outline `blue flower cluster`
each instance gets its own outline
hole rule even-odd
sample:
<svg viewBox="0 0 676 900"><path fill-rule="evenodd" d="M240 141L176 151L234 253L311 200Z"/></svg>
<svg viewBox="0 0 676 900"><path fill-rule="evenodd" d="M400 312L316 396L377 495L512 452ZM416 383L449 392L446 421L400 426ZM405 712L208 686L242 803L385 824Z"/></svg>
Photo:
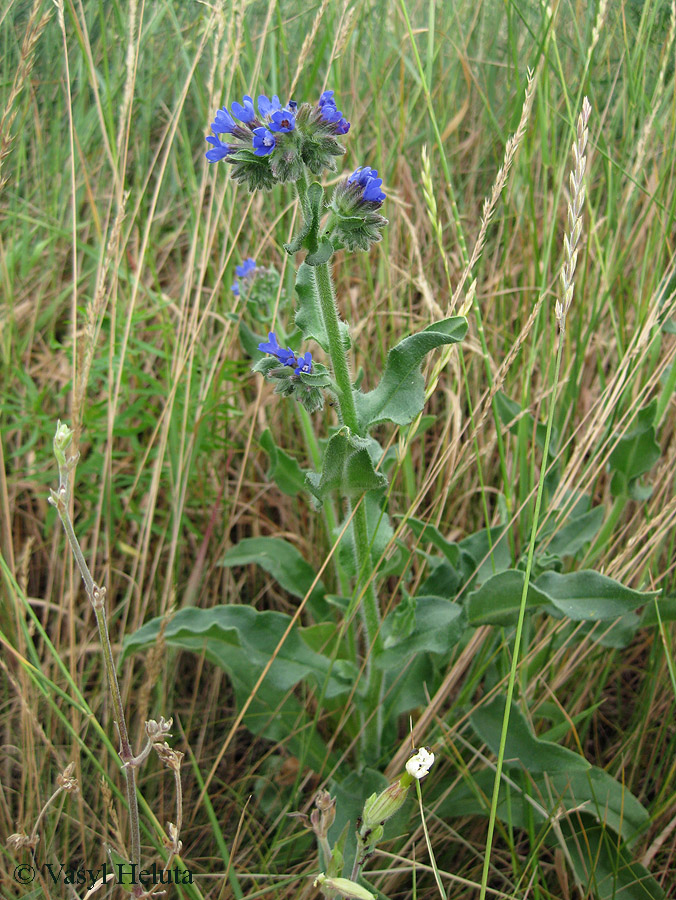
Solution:
<svg viewBox="0 0 676 900"><path fill-rule="evenodd" d="M245 96L242 103L232 102L230 112L226 106L218 110L211 126L214 136L207 136L206 141L214 146L206 152L206 157L209 162L218 162L248 145L257 156L266 156L276 148L275 133L289 133L295 129L295 111L298 105L292 100L284 108L276 94L271 98L261 94L258 98L258 117L255 110L253 98ZM220 135L229 134L234 139L226 143L220 140ZM248 128L243 128L240 122Z"/></svg>
<svg viewBox="0 0 676 900"><path fill-rule="evenodd" d="M360 186L363 189L361 199L364 202L368 202L380 204L386 199L386 195L381 189L382 179L378 177L378 171L369 167L363 167L359 166L347 179L348 184Z"/></svg>
<svg viewBox="0 0 676 900"><path fill-rule="evenodd" d="M280 346L274 332L268 333L268 341L259 344L258 349L262 352L270 354L278 359L285 366L293 367L296 375L303 373L308 374L312 372L312 354L308 351L304 354L297 356L289 348L285 349Z"/></svg>
<svg viewBox="0 0 676 900"><path fill-rule="evenodd" d="M327 90L322 93L318 103L318 108L321 120L333 126L332 130L334 134L346 135L350 128L350 124L343 116L342 112L337 109L336 104L333 98L334 90Z"/></svg>
<svg viewBox="0 0 676 900"><path fill-rule="evenodd" d="M253 258L249 257L240 265L235 267L235 273L238 279L252 279L256 270L256 263ZM232 286L232 293L236 296L240 296L240 288L239 281L235 281Z"/></svg>
<svg viewBox="0 0 676 900"><path fill-rule="evenodd" d="M214 163L232 157L241 150L248 150L258 157L267 157L275 151L283 137L299 129L300 134L294 146L300 149L305 158L313 152L312 142L318 137L333 138L333 143L329 142L324 154L337 155L345 151L335 141L335 136L347 134L351 126L336 105L332 89L323 92L315 108L306 103L299 108L295 101L290 99L284 107L276 94L271 97L260 95L257 100L258 114L255 107L253 98L247 95L241 102L233 102L230 109L224 107L218 110L211 125L213 135L206 136L206 140L211 146L206 153L207 161ZM303 160L308 164L313 161L309 158ZM221 138L228 134L227 141ZM231 158L229 162L237 161Z"/></svg>

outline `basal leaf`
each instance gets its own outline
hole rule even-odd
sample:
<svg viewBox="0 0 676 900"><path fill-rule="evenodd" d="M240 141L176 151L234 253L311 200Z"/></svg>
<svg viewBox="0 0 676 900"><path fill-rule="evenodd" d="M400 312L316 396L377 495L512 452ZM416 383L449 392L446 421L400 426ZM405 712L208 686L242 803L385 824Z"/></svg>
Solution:
<svg viewBox="0 0 676 900"><path fill-rule="evenodd" d="M570 773L591 769L590 763L583 757L573 751L535 736L518 706L512 703L505 749L505 766L522 766L530 773ZM505 705L505 699L499 695L489 703L480 705L470 716L471 725L481 739L497 755L499 748Z"/></svg>
<svg viewBox="0 0 676 900"><path fill-rule="evenodd" d="M286 591L299 598L303 598L310 589L316 574L314 569L302 556L295 546L282 539L271 537L245 538L228 550L220 563L227 567L257 564L272 576ZM308 600L310 607L317 618L324 618L328 613L328 607L324 600L325 588L320 580L314 588Z"/></svg>
<svg viewBox="0 0 676 900"><path fill-rule="evenodd" d="M584 570L563 575L552 571L544 573L535 581L535 587L546 596L556 609L575 621L612 619L622 616L649 601L656 592L641 592L628 588L611 578L591 570Z"/></svg>
<svg viewBox="0 0 676 900"><path fill-rule="evenodd" d="M409 336L389 351L384 372L377 387L366 394L355 392L355 401L360 426L364 429L370 428L379 422L388 420L400 425L410 423L423 409L425 383L420 368L426 354L438 347L463 340L467 332L467 320L463 317L452 317L429 326L421 332Z"/></svg>
<svg viewBox="0 0 676 900"><path fill-rule="evenodd" d="M633 482L652 468L659 458L661 453L660 447L656 440L655 416L657 404L657 398L648 405L638 411L633 428L625 433L616 444L607 462L614 473L611 485L612 494L616 496L629 493Z"/></svg>
<svg viewBox="0 0 676 900"><path fill-rule="evenodd" d="M560 557L569 556L574 557L593 539L603 523L604 511L603 506L597 506L592 509L579 515L571 516L546 544L547 553Z"/></svg>
<svg viewBox="0 0 676 900"><path fill-rule="evenodd" d="M304 490L305 473L300 467L297 461L276 445L270 429L265 429L260 438L260 445L269 457L269 468L267 474L267 479L272 479L280 490L288 496L295 496Z"/></svg>
<svg viewBox="0 0 676 900"><path fill-rule="evenodd" d="M518 434L521 420L525 420L527 429L529 435L533 434L535 428L535 443L544 450L546 431L546 423L536 422L531 413L523 411L520 405L507 396L500 390L495 397L495 402L498 414L501 420L512 434ZM551 458L556 456L556 448L558 440L557 430L553 428L550 440L549 454Z"/></svg>
<svg viewBox="0 0 676 900"><path fill-rule="evenodd" d="M275 656L276 650L291 621L288 615L272 611L259 611L245 605L226 605L207 609L185 608L176 613L167 626L163 638L167 646L205 654L208 659L227 673L232 683L239 709L247 701L260 675L269 664L269 668L245 716L245 724L252 732L282 743L293 753L320 772L328 751L312 726L312 720L292 693L292 688L305 678L322 685L326 679L326 697L335 696L347 692L348 688L328 677L328 660L308 647L295 628L291 629ZM130 655L154 645L163 622L163 618L155 618L124 640L122 661Z"/></svg>
<svg viewBox="0 0 676 900"><path fill-rule="evenodd" d="M445 598L420 596L416 598L415 623L409 635L384 651L373 660L379 668L389 669L404 665L414 655L421 652L440 654L449 653L460 638L465 624L462 608ZM383 622L383 634L386 641L394 632L396 610Z"/></svg>
<svg viewBox="0 0 676 900"><path fill-rule="evenodd" d="M488 624L504 626L513 625L517 623L525 577L524 571L511 569L491 577L467 597L465 608L469 624L475 627ZM548 602L548 597L540 591L531 583L528 590L526 604L528 610Z"/></svg>

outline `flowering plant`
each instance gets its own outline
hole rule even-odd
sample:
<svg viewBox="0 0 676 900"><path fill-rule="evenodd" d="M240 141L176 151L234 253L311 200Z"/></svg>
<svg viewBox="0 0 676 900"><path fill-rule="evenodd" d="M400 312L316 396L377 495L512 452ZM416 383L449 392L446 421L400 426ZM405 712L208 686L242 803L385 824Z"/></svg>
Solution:
<svg viewBox="0 0 676 900"><path fill-rule="evenodd" d="M217 111L206 157L210 163L226 162L232 177L253 191L288 182L293 183L302 213L302 226L285 248L289 255L305 254L296 272L295 332L281 323L254 347L260 355L252 369L274 384L276 393L297 399L309 414L321 409L328 394L338 419L326 442L318 470L305 472L304 485L318 508L344 502L348 517L346 525L354 555L351 564L342 553L344 571L352 575L352 605L361 611L363 656L367 667L366 708L377 713L364 721L361 746L364 760L377 761L381 753L384 674L376 662L384 650L381 614L374 582L376 530L385 513L381 506L387 482L383 449L369 432L382 421L406 426L424 409L425 386L420 364L429 351L464 339L468 326L464 317L447 318L407 337L390 350L379 384L372 391L362 392L352 379L349 355L351 344L350 327L340 317L330 264L337 250L366 252L380 240L387 221L381 211L387 196L377 169L361 165L338 182L328 203L322 185L311 177L336 169L336 158L346 153L339 139L348 133L351 127L329 91L324 91L315 105L289 100L284 106L278 97L259 96L256 105L250 95ZM384 793L367 801L357 841L353 879L383 833L383 822L402 805L413 776L408 771ZM361 896L344 880L331 852L320 840L329 874L318 879L326 896ZM239 295L243 280L255 278L256 264L250 258L235 269L239 280L232 290ZM328 365L319 362L306 342L312 342L326 356ZM379 509L379 517L374 524L373 508Z"/></svg>

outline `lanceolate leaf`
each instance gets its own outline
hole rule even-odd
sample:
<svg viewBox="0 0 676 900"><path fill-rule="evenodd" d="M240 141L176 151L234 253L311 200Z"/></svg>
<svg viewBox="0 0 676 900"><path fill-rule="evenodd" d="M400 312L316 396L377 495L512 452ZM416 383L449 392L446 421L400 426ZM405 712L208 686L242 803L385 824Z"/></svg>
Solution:
<svg viewBox="0 0 676 900"><path fill-rule="evenodd" d="M452 317L429 326L421 332L409 336L389 351L384 372L377 388L365 394L355 391L355 400L360 426L365 429L385 420L401 425L411 422L423 409L425 383L420 368L425 355L435 348L463 340L467 332L467 320L463 317Z"/></svg>
<svg viewBox="0 0 676 900"><path fill-rule="evenodd" d="M270 464L267 475L268 479L274 480L280 490L289 496L294 496L303 491L305 475L298 462L275 444L270 429L265 429L260 438L260 444L268 456Z"/></svg>
<svg viewBox="0 0 676 900"><path fill-rule="evenodd" d="M546 572L536 580L535 587L547 596L550 602L562 613L575 621L612 619L623 615L646 603L654 596L656 592L640 592L626 587L613 579L591 570L584 570L563 575L555 572Z"/></svg>
<svg viewBox="0 0 676 900"><path fill-rule="evenodd" d="M437 654L449 653L460 638L465 623L462 608L445 598L437 597L416 597L415 623L410 634L394 645L383 651L373 660L379 668L390 669L405 665L412 656L420 652L429 652ZM385 621L384 626L385 640L393 632L394 616L393 612L391 622Z"/></svg>
<svg viewBox="0 0 676 900"><path fill-rule="evenodd" d="M465 604L468 623L473 626L488 624L507 626L517 623L525 577L524 571L510 569L488 579L480 588L469 595ZM548 597L530 583L525 606L530 609L548 602Z"/></svg>
<svg viewBox="0 0 676 900"><path fill-rule="evenodd" d="M531 773L570 773L591 769L590 764L585 758L574 752L557 744L537 738L531 730L519 707L513 703L511 707L508 731L505 748L505 766L522 766ZM504 697L498 696L494 700L479 707L470 715L471 726L496 755L499 748L505 705Z"/></svg>
<svg viewBox="0 0 676 900"><path fill-rule="evenodd" d="M620 438L609 458L609 466L614 472L610 488L615 496L630 493L636 479L649 471L660 457L660 447L656 440L656 431L654 423L657 404L657 398L647 406L639 410L636 416L634 427Z"/></svg>

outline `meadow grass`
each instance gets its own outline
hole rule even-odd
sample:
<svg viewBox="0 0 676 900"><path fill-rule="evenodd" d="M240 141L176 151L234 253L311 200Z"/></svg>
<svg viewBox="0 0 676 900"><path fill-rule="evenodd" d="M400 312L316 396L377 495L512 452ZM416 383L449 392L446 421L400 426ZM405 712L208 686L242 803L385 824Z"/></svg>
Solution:
<svg viewBox="0 0 676 900"><path fill-rule="evenodd" d="M248 92L313 100L331 87L352 124L342 171L375 165L385 181L389 226L375 251L341 259L335 270L339 302L353 328L354 360L372 389L389 345L455 310L467 309L471 335L427 368L435 385L419 432L382 425L378 436L400 450L389 510L432 522L451 540L503 523L517 553L528 549L542 458L526 414L507 430L495 404L500 390L543 424L551 407L559 481L538 523L556 534L577 491L588 494L605 509L604 525L581 562L629 585L674 593L676 341L674 337L676 172L675 10L670 0L540 4L527 0L438 3L362 0L316 4L84 0L58 4L9 0L0 16L1 539L2 543L0 837L32 826L61 773L73 759L81 791L44 816L40 845L55 858L103 863L104 843L125 846L124 796L96 625L47 496L56 479L51 443L58 418L73 426L81 455L74 486L75 527L92 573L107 589L112 648L149 619L189 605L240 603L292 613L298 603L256 567L223 568L223 554L243 538L269 534L291 540L318 571L332 550L332 520L284 494L270 481L258 438L267 426L304 466L317 445L299 446L299 412L252 375L239 341L240 304L230 291L235 266L248 256L279 269L286 291L293 293L293 274L283 247L293 233L297 207L290 187L249 195L204 160L204 139L216 108ZM305 769L288 749L237 727L233 690L224 673L201 656L160 648L121 667L120 684L131 735L140 736L145 718L174 716L174 747L183 750L183 853L205 897L307 897L317 865L313 842L286 813L307 808L327 773ZM540 717L534 724L619 779L648 808L651 822L635 851L670 898L676 896L676 694L672 622L639 631L627 648L604 647L600 622L579 641L567 622L541 616L525 624L516 684ZM369 866L369 880L387 897L467 896L479 890L485 858L486 818L448 814L444 794L495 761L469 742L468 718L488 691L507 682L512 657L501 629L482 628L451 660L441 687L414 719L440 737L434 802L424 806L425 834L416 812ZM569 898L577 895L563 852L546 847L540 827L516 828L497 823L486 883L493 896ZM585 95L591 104L582 237L558 380L556 315L576 121ZM644 479L653 489L643 501L612 495L608 461L619 439L636 427L636 413L653 400L661 457ZM140 773L142 841L148 855L173 810L174 784L154 762ZM21 888L13 878L14 856L0 850L2 896L50 896L48 883ZM409 745L408 722L400 722L398 751L380 770L396 776ZM509 136L520 131L503 189L491 196ZM379 586L383 612L400 602L397 578ZM321 730L323 711L310 694L300 696ZM529 67L533 72L532 107L521 120ZM340 594L340 574L330 561L322 577ZM483 251L469 264L478 237ZM422 557L412 563L422 581Z"/></svg>

